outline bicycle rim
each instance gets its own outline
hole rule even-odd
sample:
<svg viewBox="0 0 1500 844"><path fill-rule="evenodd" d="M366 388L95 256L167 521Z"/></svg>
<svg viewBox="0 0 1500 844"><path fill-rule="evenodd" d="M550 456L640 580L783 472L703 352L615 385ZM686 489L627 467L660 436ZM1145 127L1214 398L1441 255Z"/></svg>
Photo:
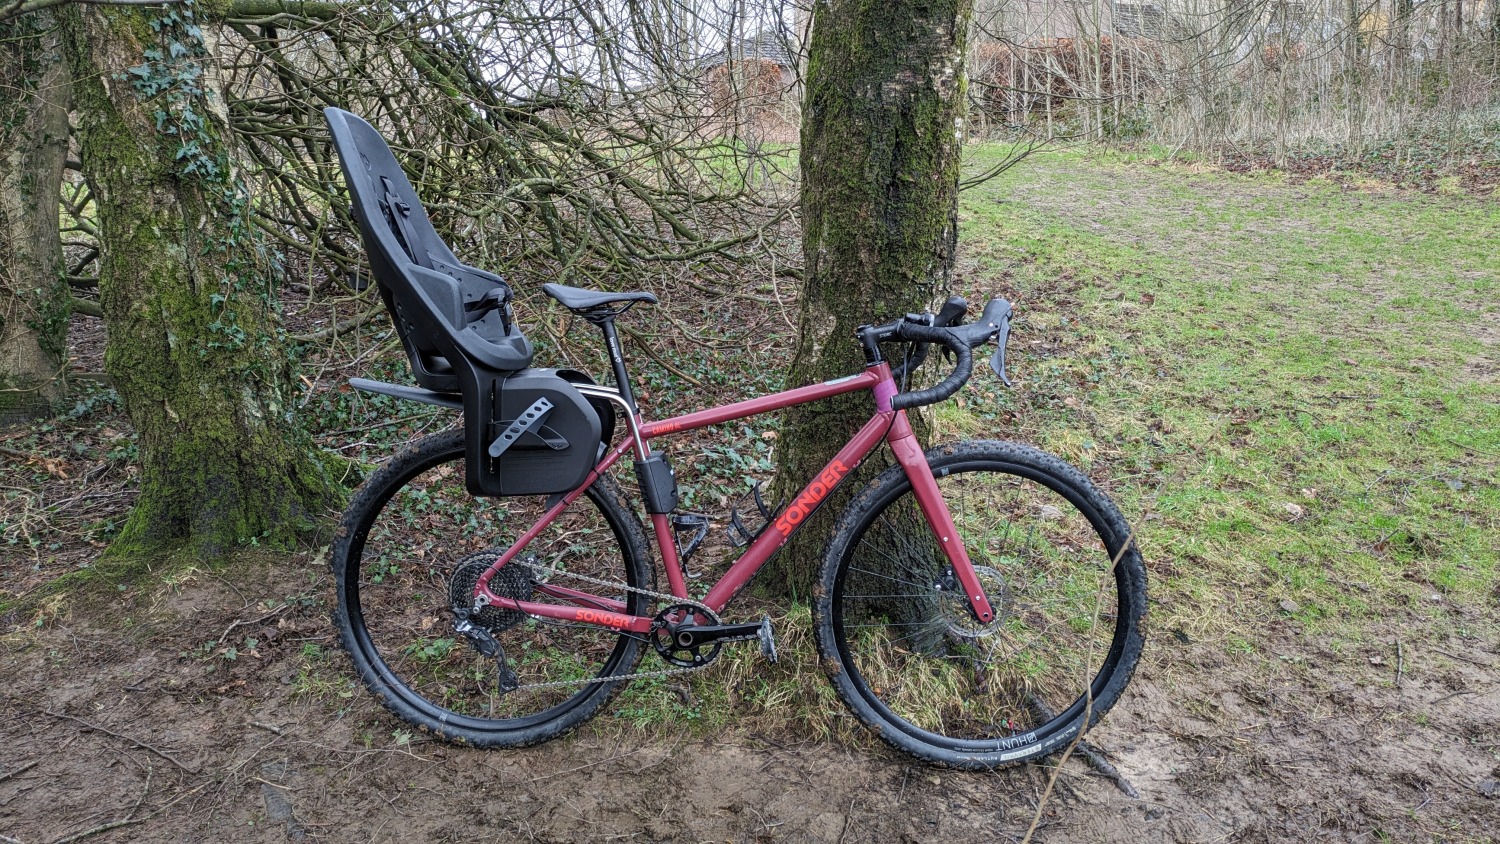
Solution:
<svg viewBox="0 0 1500 844"><path fill-rule="evenodd" d="M545 740L590 717L621 683L587 681L631 672L641 652L640 642L628 636L593 626L549 623L511 612L489 628L505 652L504 668L456 631L449 601L450 580L459 561L492 559L541 517L546 497L474 498L465 489L462 435L452 431L391 460L362 490L346 520L346 534L335 554L343 637L359 671L383 702L401 717L450 739L480 745L515 746ZM533 584L551 582L625 602L631 612L643 611L643 596L574 579L572 574L640 587L648 577L638 532L607 479L602 479L524 550L513 565L526 565L524 573L511 572L514 596L541 602L553 601ZM507 690L506 667L521 687Z"/></svg>
<svg viewBox="0 0 1500 844"><path fill-rule="evenodd" d="M1134 547L1124 548L1128 532L1112 505L1075 470L1039 451L1011 444L978 443L928 453L943 496L998 617L982 625L971 614L938 543L920 515L904 474L889 471L856 503L836 533L825 573L826 605L820 625L820 648L835 651L841 670L831 677L844 700L893 745L933 761L984 768L1053 752L1111 706L1128 679L1141 647L1138 623L1144 604L1144 573Z"/></svg>

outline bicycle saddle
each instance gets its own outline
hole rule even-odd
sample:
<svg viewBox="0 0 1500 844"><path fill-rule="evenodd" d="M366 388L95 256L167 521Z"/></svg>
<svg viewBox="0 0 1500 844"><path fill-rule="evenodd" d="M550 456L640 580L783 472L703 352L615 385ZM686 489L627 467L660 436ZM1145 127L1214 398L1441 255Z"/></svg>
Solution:
<svg viewBox="0 0 1500 844"><path fill-rule="evenodd" d="M586 310L614 303L628 303L643 302L655 305L658 301L656 296L648 292L614 292L590 290L551 283L543 284L544 292L569 309L575 311Z"/></svg>

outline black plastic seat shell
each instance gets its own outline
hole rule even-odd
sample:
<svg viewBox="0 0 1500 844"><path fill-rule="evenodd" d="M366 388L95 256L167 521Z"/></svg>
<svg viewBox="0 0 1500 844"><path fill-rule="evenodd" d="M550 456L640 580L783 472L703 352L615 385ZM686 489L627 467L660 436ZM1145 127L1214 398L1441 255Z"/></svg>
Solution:
<svg viewBox="0 0 1500 844"><path fill-rule="evenodd" d="M461 403L464 417L467 489L476 496L551 495L577 488L598 460L605 429L600 411L573 384L585 375L531 367L533 348L511 318L511 288L500 276L462 264L437 234L411 184L381 134L359 116L333 107L324 111L352 201L352 212L364 241L371 272L405 350L419 389L353 378L355 388L446 407ZM528 418L524 432L511 431L516 419ZM490 446L509 432L506 443L492 455Z"/></svg>

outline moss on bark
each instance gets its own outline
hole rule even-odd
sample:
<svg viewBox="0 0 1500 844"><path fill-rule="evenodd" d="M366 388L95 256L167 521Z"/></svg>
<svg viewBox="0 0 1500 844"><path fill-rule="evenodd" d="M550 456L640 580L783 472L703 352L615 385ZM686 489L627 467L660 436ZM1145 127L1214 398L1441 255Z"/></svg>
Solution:
<svg viewBox="0 0 1500 844"><path fill-rule="evenodd" d="M67 114L71 82L55 13L43 10L0 23L0 79L6 80L9 90L0 100L0 426L45 413L64 392L65 340L72 297L63 275L63 260L59 236L59 193L68 141Z"/></svg>
<svg viewBox="0 0 1500 844"><path fill-rule="evenodd" d="M963 52L973 0L820 0L814 7L801 141L802 205L805 271L797 348L788 383L809 383L858 372L864 363L852 334L858 325L928 308L947 288L954 256L960 129L964 102ZM777 495L789 496L827 460L872 412L870 398L862 394L795 410L788 417L778 471ZM808 595L831 520L824 514L808 526L777 556L775 584ZM837 512L848 499L848 492L829 501L825 512Z"/></svg>
<svg viewBox="0 0 1500 844"><path fill-rule="evenodd" d="M221 119L212 64L192 16L192 3L160 10L94 7L68 9L69 56L79 84L76 96L83 161L98 209L103 251L99 292L109 334L105 363L140 438L141 496L110 553L133 555L184 547L204 557L246 543L289 545L337 505L341 496L293 415L292 362L286 354L274 297L279 269L247 217L243 188L236 181Z"/></svg>

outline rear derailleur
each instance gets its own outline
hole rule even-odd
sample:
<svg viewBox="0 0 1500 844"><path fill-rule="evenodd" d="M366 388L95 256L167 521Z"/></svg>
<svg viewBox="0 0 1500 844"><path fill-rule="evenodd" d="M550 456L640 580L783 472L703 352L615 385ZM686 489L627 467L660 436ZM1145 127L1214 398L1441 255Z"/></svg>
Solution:
<svg viewBox="0 0 1500 844"><path fill-rule="evenodd" d="M525 620L525 613L490 605L475 599L474 592L480 578L499 555L492 549L469 555L458 561L449 579L449 604L454 617L453 629L473 646L480 654L496 662L496 683L499 693L504 694L519 688L519 677L511 667L497 635ZM516 600L525 600L530 597L535 581L535 569L530 558L514 561L499 570L490 582L491 591L498 595Z"/></svg>

